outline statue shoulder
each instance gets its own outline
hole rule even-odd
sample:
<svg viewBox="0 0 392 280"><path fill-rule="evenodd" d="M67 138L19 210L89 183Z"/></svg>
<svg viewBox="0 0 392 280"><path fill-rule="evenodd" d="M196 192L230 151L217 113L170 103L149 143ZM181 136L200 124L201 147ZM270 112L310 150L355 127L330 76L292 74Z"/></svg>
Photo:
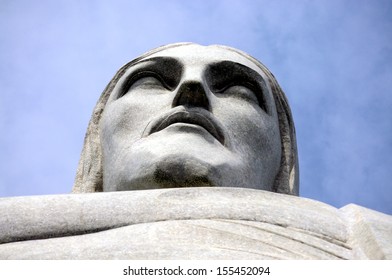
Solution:
<svg viewBox="0 0 392 280"><path fill-rule="evenodd" d="M29 259L33 258L64 259L174 259L369 259L391 259L392 217L384 214L354 205L349 205L341 209L310 199L258 190L241 188L207 187L193 188L161 189L139 191L115 192L4 198L0 199L0 259Z"/></svg>

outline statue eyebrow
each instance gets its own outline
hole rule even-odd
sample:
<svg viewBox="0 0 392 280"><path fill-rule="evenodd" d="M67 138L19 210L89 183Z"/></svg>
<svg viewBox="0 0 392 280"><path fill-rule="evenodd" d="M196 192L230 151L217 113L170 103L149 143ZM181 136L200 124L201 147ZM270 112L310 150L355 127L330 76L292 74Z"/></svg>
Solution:
<svg viewBox="0 0 392 280"><path fill-rule="evenodd" d="M229 84L247 85L251 86L258 98L259 104L262 109L268 113L270 111L267 105L268 93L267 83L265 79L256 71L242 64L232 61L224 60L209 65L207 72L207 79L212 90L218 91L222 89Z"/></svg>
<svg viewBox="0 0 392 280"><path fill-rule="evenodd" d="M172 57L153 57L140 60L132 64L128 69L126 74L126 78L121 87L120 96L122 96L128 91L130 84L132 84L134 76L138 73L145 72L150 72L155 73L161 77L166 85L170 88L175 88L179 81L181 76L182 70L182 66L180 62L176 59Z"/></svg>
<svg viewBox="0 0 392 280"><path fill-rule="evenodd" d="M147 68L150 70L158 72L168 72L168 74L177 75L181 75L182 69L183 68L181 62L175 58L171 57L151 57L136 62L129 68Z"/></svg>
<svg viewBox="0 0 392 280"><path fill-rule="evenodd" d="M172 57L161 57L157 56L159 57L152 57L143 59L138 61L131 65L133 66L130 67L133 67L139 64L141 64L147 62L154 62L159 65L165 63L178 64L176 65L180 66L180 62L176 59Z"/></svg>

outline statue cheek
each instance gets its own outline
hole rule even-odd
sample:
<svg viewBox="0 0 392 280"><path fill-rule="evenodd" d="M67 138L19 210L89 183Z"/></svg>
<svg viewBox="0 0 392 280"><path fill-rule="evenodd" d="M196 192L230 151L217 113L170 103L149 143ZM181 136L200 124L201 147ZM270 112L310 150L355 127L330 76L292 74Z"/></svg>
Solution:
<svg viewBox="0 0 392 280"><path fill-rule="evenodd" d="M230 137L233 144L244 152L248 152L242 149L251 149L258 145L260 141L264 142L263 138L268 137L269 130L271 129L270 116L268 115L257 105L240 101L238 102L232 100L228 98L228 99L219 100L219 106L216 106L213 114L221 121Z"/></svg>
<svg viewBox="0 0 392 280"><path fill-rule="evenodd" d="M112 104L106 108L102 120L101 118L100 129L101 129L100 136L101 144L103 149L104 157L108 159L115 153L123 148L125 143L131 143L137 140L138 137L141 133L142 129L140 120L136 119L135 110L121 104L117 103L118 104Z"/></svg>

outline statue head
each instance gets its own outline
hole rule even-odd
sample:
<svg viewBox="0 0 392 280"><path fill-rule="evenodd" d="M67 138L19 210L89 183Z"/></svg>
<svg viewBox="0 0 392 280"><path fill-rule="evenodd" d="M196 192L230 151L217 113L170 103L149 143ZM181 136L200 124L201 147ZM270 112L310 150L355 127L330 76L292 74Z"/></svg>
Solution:
<svg viewBox="0 0 392 280"><path fill-rule="evenodd" d="M84 145L78 168L73 192L90 192L136 190L158 188L216 186L254 188L288 194L298 195L298 166L295 133L291 112L284 94L274 77L266 67L254 58L239 50L220 45L204 46L188 43L168 45L152 50L133 60L120 69L105 89L96 106L86 134Z"/></svg>

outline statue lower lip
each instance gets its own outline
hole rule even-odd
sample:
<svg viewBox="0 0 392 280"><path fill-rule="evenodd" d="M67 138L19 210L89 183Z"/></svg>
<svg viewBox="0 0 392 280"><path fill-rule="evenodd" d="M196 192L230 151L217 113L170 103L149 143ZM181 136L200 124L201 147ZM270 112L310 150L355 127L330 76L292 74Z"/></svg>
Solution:
<svg viewBox="0 0 392 280"><path fill-rule="evenodd" d="M180 110L172 111L150 122L142 136L145 137L154 133L160 131L173 124L179 123L197 125L202 127L207 131L223 145L225 144L225 139L222 127L213 117L209 115L211 113L207 112L205 113L200 110L193 109L187 110Z"/></svg>

